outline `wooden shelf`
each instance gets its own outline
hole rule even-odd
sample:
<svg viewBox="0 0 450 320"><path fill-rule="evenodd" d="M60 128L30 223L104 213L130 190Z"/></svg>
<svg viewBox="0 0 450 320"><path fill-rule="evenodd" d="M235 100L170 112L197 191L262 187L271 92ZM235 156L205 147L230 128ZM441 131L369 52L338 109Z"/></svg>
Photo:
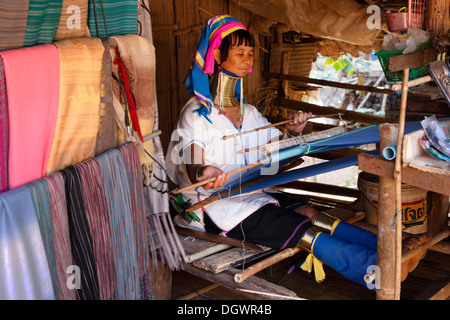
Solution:
<svg viewBox="0 0 450 320"><path fill-rule="evenodd" d="M401 179L403 183L421 188L448 196L450 196L450 178L447 176L434 173L421 171L411 167L406 166L401 168ZM386 160L378 156L366 154L358 154L358 166L360 170L390 179L394 179L394 162Z"/></svg>

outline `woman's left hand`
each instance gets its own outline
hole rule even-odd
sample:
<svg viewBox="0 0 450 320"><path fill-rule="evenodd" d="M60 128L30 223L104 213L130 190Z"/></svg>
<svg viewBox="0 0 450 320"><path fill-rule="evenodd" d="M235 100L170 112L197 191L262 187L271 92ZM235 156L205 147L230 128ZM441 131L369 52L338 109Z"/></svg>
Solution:
<svg viewBox="0 0 450 320"><path fill-rule="evenodd" d="M292 119L291 123L286 124L286 128L289 134L295 136L299 135L302 132L306 125L308 120L312 115L312 113L310 112L304 112L298 111L300 112L289 112L288 117L288 119Z"/></svg>

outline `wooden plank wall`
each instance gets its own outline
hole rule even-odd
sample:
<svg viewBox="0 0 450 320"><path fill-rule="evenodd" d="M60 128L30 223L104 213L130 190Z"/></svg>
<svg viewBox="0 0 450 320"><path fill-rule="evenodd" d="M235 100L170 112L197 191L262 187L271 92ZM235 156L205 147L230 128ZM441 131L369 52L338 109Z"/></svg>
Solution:
<svg viewBox="0 0 450 320"><path fill-rule="evenodd" d="M230 0L149 0L152 23L153 36L156 53L157 95L159 111L159 124L162 131L161 140L165 152L169 143L171 133L174 128L181 110L190 97L183 82L187 72L193 60L201 34L204 26L209 19L218 14L228 14L240 20L244 25L248 26L251 19L251 13ZM245 78L244 85L245 97L248 103L255 104L254 100L257 88L259 88L263 65L259 62L264 59L261 55L263 51L255 48L255 61L252 73ZM255 35L256 41L259 42L259 35Z"/></svg>

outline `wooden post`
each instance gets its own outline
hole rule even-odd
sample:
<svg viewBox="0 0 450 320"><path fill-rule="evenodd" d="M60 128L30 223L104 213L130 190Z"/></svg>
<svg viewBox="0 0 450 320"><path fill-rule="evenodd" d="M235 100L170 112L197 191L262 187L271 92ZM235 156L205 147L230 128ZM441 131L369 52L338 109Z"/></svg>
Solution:
<svg viewBox="0 0 450 320"><path fill-rule="evenodd" d="M379 176L379 190L377 222L378 227L377 242L377 264L381 270L380 279L380 289L376 290L377 300L394 300L395 268L395 245L396 241L395 218L395 209L393 205L395 198L395 180ZM380 124L379 128L380 132L380 150L396 144L398 132L398 126L395 124Z"/></svg>
<svg viewBox="0 0 450 320"><path fill-rule="evenodd" d="M289 52L282 52L281 55L281 73L284 74L288 74L289 72L289 56L290 58ZM284 93L283 97L288 97L288 92L289 84L288 80L282 80L281 82L281 86Z"/></svg>
<svg viewBox="0 0 450 320"><path fill-rule="evenodd" d="M427 31L433 32L438 35L445 33L450 27L450 21L449 14L450 16L449 10L450 0L427 0L427 15L425 21Z"/></svg>
<svg viewBox="0 0 450 320"><path fill-rule="evenodd" d="M153 296L155 300L171 300L172 278L172 272L170 268L167 264L163 264L159 259L156 263L153 261L150 262L151 266L152 282Z"/></svg>

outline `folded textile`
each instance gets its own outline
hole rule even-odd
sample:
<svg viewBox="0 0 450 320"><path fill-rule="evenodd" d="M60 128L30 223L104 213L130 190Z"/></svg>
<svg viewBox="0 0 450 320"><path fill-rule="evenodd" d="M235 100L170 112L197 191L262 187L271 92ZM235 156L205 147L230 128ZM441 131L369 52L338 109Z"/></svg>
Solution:
<svg viewBox="0 0 450 320"><path fill-rule="evenodd" d="M9 124L9 153L8 180L9 188L13 188L42 177L45 173L54 132L59 100L59 56L56 47L50 43L31 47L4 51L0 52L3 62L7 97Z"/></svg>
<svg viewBox="0 0 450 320"><path fill-rule="evenodd" d="M111 76L112 72L112 64L110 52L110 45L108 40L102 40L102 43L105 49L103 56L101 72L101 83L99 121L100 120L96 143L95 154L96 156L112 148L117 147L117 126L115 116L113 101L112 80Z"/></svg>
<svg viewBox="0 0 450 320"><path fill-rule="evenodd" d="M29 0L1 0L0 5L0 51L10 49L14 49L23 47L24 40L27 23Z"/></svg>
<svg viewBox="0 0 450 320"><path fill-rule="evenodd" d="M29 0L27 20L23 46L31 46L48 43L52 43L57 32L61 14L62 2L61 0L49 0L45 1L37 0ZM39 61L38 59L33 61Z"/></svg>
<svg viewBox="0 0 450 320"><path fill-rule="evenodd" d="M88 21L89 30L92 36L102 38L107 38L114 35L129 34L136 34L137 30L138 1L134 0L123 0L119 1L115 0L103 0L101 1L95 0L89 2Z"/></svg>
<svg viewBox="0 0 450 320"><path fill-rule="evenodd" d="M94 38L79 38L75 39L68 39L55 42L60 56L61 71L60 76L60 94L58 115L46 174L50 174L63 168L94 156L99 128L101 80L101 72L104 49L100 39Z"/></svg>
<svg viewBox="0 0 450 320"><path fill-rule="evenodd" d="M4 300L8 299L13 300L29 300L34 299L38 300L51 299L55 299L55 296L52 285L52 279L40 230L38 221L31 196L27 187L23 186L0 194L0 299Z"/></svg>

